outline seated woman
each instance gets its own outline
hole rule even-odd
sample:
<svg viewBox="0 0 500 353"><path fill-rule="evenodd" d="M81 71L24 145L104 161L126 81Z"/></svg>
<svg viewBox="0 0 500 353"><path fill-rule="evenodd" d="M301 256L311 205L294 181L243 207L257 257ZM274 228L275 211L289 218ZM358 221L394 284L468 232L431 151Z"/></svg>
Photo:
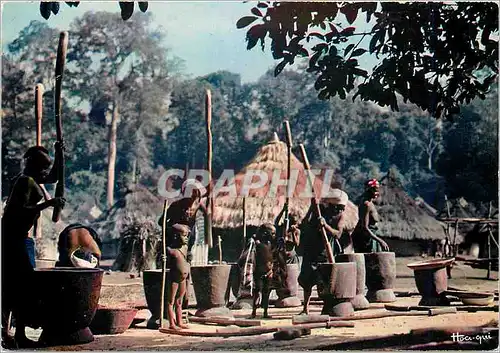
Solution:
<svg viewBox="0 0 500 353"><path fill-rule="evenodd" d="M98 267L101 256L100 246L102 245L99 237L96 231L92 228L79 223L75 223L66 227L59 235L58 244L59 259L56 263L56 267L69 267L92 268Z"/></svg>

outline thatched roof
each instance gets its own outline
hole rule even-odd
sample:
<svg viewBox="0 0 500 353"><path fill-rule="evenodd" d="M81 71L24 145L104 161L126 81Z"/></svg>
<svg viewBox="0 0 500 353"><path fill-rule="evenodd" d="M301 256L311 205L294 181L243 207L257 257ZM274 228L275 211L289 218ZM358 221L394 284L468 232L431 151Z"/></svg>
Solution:
<svg viewBox="0 0 500 353"><path fill-rule="evenodd" d="M426 202L425 201L422 197L419 196L415 198L416 204L427 212L430 216L435 217L437 216L438 212L436 209Z"/></svg>
<svg viewBox="0 0 500 353"><path fill-rule="evenodd" d="M160 198L153 193L144 186L140 185L136 185L128 190L124 197L119 200L93 224L96 228L102 239L118 238L123 227L126 222L135 217L158 219L161 214L163 204Z"/></svg>
<svg viewBox="0 0 500 353"><path fill-rule="evenodd" d="M267 172L268 180L264 186L258 189L251 189L246 200L246 220L248 226L258 226L265 222L273 222L284 206L286 193L286 186L278 186L274 196L269 196L272 177L275 171L279 171L281 180L285 180L287 176L287 145L276 137L271 142L261 147L249 164L238 173L233 180L239 196L246 170L259 170ZM235 228L243 226L243 198L220 193L216 196L213 223L214 228ZM290 199L290 212L296 214L300 222L310 207L310 198L299 197L308 187L307 175L302 163L292 152L291 161L291 170L298 170L297 183L293 195ZM358 219L357 208L350 200L346 208L347 226L350 230L354 229ZM323 183L320 177L315 177L314 188L315 195L319 196Z"/></svg>
<svg viewBox="0 0 500 353"><path fill-rule="evenodd" d="M445 225L435 219L412 198L405 192L397 178L390 170L387 175L380 180L380 197L376 200L377 210L380 216L381 220L378 225L383 237L409 240L422 239L445 239Z"/></svg>

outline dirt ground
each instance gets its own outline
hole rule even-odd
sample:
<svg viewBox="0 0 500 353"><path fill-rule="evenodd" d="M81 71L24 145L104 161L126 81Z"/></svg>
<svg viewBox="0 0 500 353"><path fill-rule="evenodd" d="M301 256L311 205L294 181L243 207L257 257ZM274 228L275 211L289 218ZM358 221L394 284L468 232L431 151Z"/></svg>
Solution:
<svg viewBox="0 0 500 353"><path fill-rule="evenodd" d="M275 341L272 333L255 336L249 336L226 338L189 337L165 334L155 330L146 329L143 322L119 335L95 335L95 341L84 345L53 347L49 348L50 351L109 350L156 350L160 351L169 350L284 350L309 350L330 349L333 344L361 338L389 336L408 333L414 329L444 328L448 329L456 327L458 332L465 327L498 326L498 312L460 312L436 316L411 316L392 317L364 320L354 320L355 328L313 329L311 335L288 341ZM105 305L114 305L133 302L145 302L141 278L127 273L112 273L104 276L100 304ZM453 278L449 280L449 286L474 291L491 291L498 290L498 272L492 272L492 280L486 280L486 270L474 269L468 266L458 264L453 269L452 274ZM421 260L421 258L397 258L397 270L396 291L416 291L413 273L405 264ZM302 308L269 308L273 319L263 320L263 325L291 325L291 316L299 313ZM385 311L383 304L372 304L369 309L356 312L356 316ZM417 305L421 297L414 297L399 298L395 304L407 305ZM250 315L250 309L233 311L234 317L245 318ZM206 325L190 323L190 330L208 330ZM38 338L42 330L31 330L28 335L34 339ZM139 311L137 317L148 318L150 314L147 309ZM311 308L312 313L319 313L322 307L314 304ZM261 310L256 318L260 319ZM194 307L190 312L195 313ZM214 326L208 328L214 330Z"/></svg>

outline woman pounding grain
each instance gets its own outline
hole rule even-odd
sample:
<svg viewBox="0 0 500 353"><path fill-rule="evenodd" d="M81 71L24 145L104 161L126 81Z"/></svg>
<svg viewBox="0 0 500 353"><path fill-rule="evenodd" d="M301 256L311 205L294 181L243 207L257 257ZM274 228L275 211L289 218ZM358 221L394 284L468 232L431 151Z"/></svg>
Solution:
<svg viewBox="0 0 500 353"><path fill-rule="evenodd" d="M303 247L303 259L298 280L299 285L304 289L304 298L302 314L309 315L309 305L313 287L316 286L318 294L322 294L325 288L325 284L322 277L319 267L321 263L327 263L327 256L321 233L321 228L324 227L334 256L342 253L343 251L338 240L344 233L344 211L348 200L348 196L344 191L334 188L332 196L321 200L320 204L320 208L322 216L319 220L315 217L312 204L302 223L303 229L301 243Z"/></svg>
<svg viewBox="0 0 500 353"><path fill-rule="evenodd" d="M205 230L211 231L210 219L206 207L202 204L201 199L204 195L206 190L201 183L193 179L188 179L182 184L181 188L182 198L173 202L169 207L167 211L167 218L166 222L168 235L171 231L171 227L176 224L186 225L189 229L186 259L190 265L192 258L192 253L191 251L195 241L195 237L193 235L193 230L195 225L197 213L199 209L203 214L205 221ZM184 304L184 308L187 308L188 302L188 293L186 292ZM161 227L163 224L163 216L159 219L158 223Z"/></svg>
<svg viewBox="0 0 500 353"><path fill-rule="evenodd" d="M194 243L195 239L192 235L196 220L196 215L199 209L202 212L205 219L205 229L210 230L209 223L210 221L206 207L202 204L201 199L207 190L197 180L189 179L182 184L181 189L182 198L173 202L169 207L167 211L167 233L174 224L182 224L188 226L190 230L188 246L188 262L191 262L192 257L191 250ZM163 216L159 219L158 223L161 227L163 223Z"/></svg>
<svg viewBox="0 0 500 353"><path fill-rule="evenodd" d="M365 253L385 251L389 251L389 248L387 244L377 233L378 229L377 224L379 221L379 215L373 202L379 195L380 183L375 179L370 179L365 184L365 189L360 203L358 207L359 220L352 234L352 238L354 250L357 253Z"/></svg>
<svg viewBox="0 0 500 353"><path fill-rule="evenodd" d="M25 167L22 173L17 176L7 202L2 219L2 338L4 342L8 342L8 318L11 311L16 320L15 345L20 348L32 347L36 344L25 336L25 328L28 321L33 318L33 302L31 285L33 284L34 260L34 254L30 254L26 246L26 240L30 230L42 211L49 207L63 207L65 203L65 198L54 198L38 204L45 196L40 184L56 183L57 167L64 147L63 143L55 143L56 158L54 166L50 169L52 161L46 149L40 146L30 147L24 156Z"/></svg>

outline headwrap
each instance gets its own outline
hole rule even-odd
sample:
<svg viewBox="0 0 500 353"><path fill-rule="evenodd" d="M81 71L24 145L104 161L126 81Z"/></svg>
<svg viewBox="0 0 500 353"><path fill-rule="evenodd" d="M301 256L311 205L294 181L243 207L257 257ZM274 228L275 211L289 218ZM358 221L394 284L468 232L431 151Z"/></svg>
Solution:
<svg viewBox="0 0 500 353"><path fill-rule="evenodd" d="M377 179L371 179L367 181L365 185L365 189L379 189L380 185Z"/></svg>
<svg viewBox="0 0 500 353"><path fill-rule="evenodd" d="M172 228L174 231L175 232L181 234L189 234L190 230L189 226L183 224L179 224L177 223L173 225Z"/></svg>
<svg viewBox="0 0 500 353"><path fill-rule="evenodd" d="M185 196L191 196L191 192L195 189L199 190L200 192L200 196L202 196L206 193L206 189L198 180L192 179L188 179L183 182L183 183L181 187L181 193ZM190 191L189 195L185 195L188 186Z"/></svg>
<svg viewBox="0 0 500 353"><path fill-rule="evenodd" d="M329 201L331 204L336 205L341 205L346 206L348 201L348 197L347 193L339 189L333 189L330 194Z"/></svg>

